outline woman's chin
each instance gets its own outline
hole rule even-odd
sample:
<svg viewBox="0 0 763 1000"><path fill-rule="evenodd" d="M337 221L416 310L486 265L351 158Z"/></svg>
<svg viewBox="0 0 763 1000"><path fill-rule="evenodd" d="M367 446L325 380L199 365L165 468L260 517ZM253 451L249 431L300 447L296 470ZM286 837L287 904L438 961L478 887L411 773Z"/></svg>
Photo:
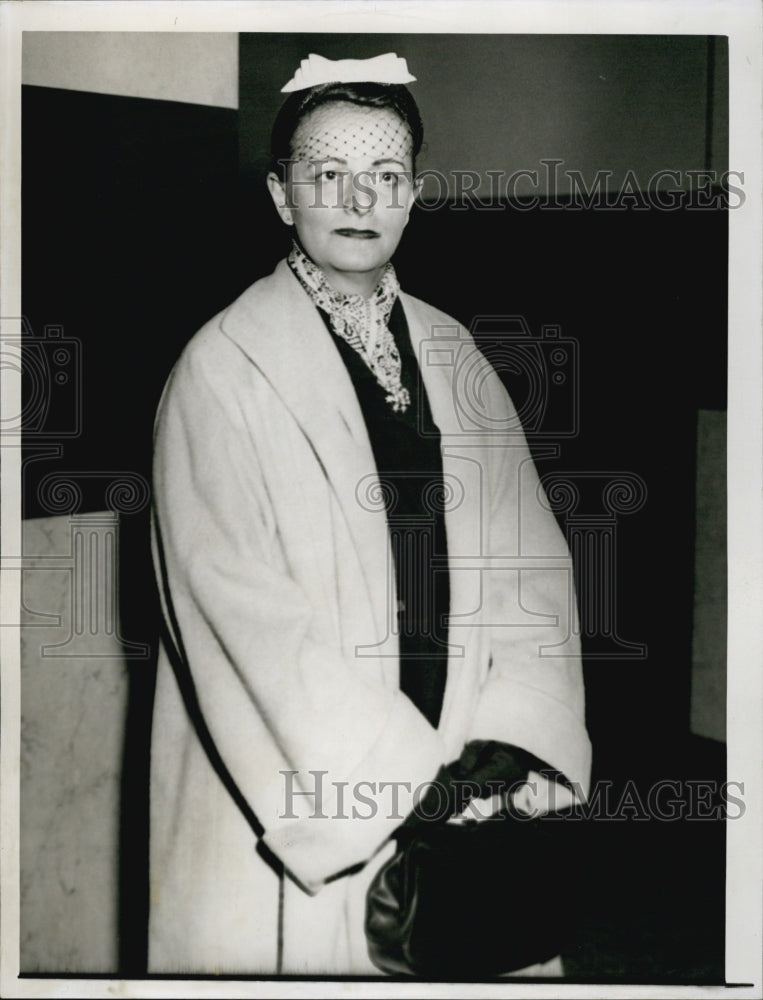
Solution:
<svg viewBox="0 0 763 1000"><path fill-rule="evenodd" d="M389 258L385 256L367 254L349 254L336 257L323 265L323 269L330 281L332 275L341 276L351 281L356 277L361 280L365 276L377 274L386 264Z"/></svg>
<svg viewBox="0 0 763 1000"><path fill-rule="evenodd" d="M383 267L389 261L389 256L377 247L372 249L362 246L356 247L349 247L344 252L333 255L332 259L327 262L328 266L337 271L356 272L366 272Z"/></svg>

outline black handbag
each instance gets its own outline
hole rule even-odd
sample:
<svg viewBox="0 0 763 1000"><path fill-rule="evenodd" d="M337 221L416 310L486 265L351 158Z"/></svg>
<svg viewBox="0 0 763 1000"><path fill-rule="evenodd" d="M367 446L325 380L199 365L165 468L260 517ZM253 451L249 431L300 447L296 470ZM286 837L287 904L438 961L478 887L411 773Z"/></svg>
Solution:
<svg viewBox="0 0 763 1000"><path fill-rule="evenodd" d="M370 959L381 971L394 975L414 975L436 978L483 979L551 959L562 951L575 922L575 840L579 825L570 809L531 818L509 807L489 818L455 823L422 821L397 832L398 852L378 872L368 890L365 927Z"/></svg>

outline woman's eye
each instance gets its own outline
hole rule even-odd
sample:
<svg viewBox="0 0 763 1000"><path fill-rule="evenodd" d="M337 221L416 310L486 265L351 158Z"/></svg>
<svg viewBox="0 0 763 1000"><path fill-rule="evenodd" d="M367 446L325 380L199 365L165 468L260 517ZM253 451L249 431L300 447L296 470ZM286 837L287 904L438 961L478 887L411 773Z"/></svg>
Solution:
<svg viewBox="0 0 763 1000"><path fill-rule="evenodd" d="M321 181L328 182L335 182L344 176L344 172L333 169L326 169L319 173L318 177Z"/></svg>
<svg viewBox="0 0 763 1000"><path fill-rule="evenodd" d="M399 179L398 173L394 172L386 171L381 173L381 178L382 182L386 184L397 184Z"/></svg>

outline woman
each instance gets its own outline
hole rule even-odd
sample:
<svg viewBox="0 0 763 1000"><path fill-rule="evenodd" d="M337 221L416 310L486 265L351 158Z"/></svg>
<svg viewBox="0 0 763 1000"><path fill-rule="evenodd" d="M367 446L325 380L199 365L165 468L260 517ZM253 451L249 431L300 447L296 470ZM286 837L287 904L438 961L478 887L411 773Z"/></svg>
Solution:
<svg viewBox="0 0 763 1000"><path fill-rule="evenodd" d="M368 958L363 928L366 887L394 848L391 836L418 801L423 787L477 739L501 742L560 773L585 796L590 762L579 659L542 654L564 642L569 653L575 615L568 551L540 492L536 473L507 393L457 322L398 289L391 260L418 192L414 170L423 134L405 62L391 54L366 61L308 59L297 72L273 130L274 169L267 180L277 211L296 239L289 258L203 327L187 346L167 383L155 425L154 552L166 624L158 675L152 744L150 972L379 974ZM570 800L570 793L535 773L521 800L526 808L548 809ZM476 372L481 392L469 407L462 380Z"/></svg>

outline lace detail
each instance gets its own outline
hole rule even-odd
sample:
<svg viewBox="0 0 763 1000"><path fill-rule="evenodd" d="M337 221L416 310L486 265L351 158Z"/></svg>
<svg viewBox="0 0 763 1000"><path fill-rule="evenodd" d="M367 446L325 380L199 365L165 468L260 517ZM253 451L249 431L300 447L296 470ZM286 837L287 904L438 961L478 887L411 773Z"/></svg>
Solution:
<svg viewBox="0 0 763 1000"><path fill-rule="evenodd" d="M394 111L356 105L348 102L334 102L324 105L311 112L302 122L296 131L291 143L291 156L293 160L310 161L322 161L338 157L344 159L363 157L382 160L403 160L412 154L413 139L409 127ZM373 171L368 171L368 180L377 175Z"/></svg>
<svg viewBox="0 0 763 1000"><path fill-rule="evenodd" d="M387 325L392 308L399 292L399 286L392 263L387 263L378 286L369 299L357 294L342 293L331 287L321 269L314 264L294 242L288 258L288 263L316 306L329 314L333 328L337 334L356 350L387 394L385 398L395 412L405 412L410 402L408 390L401 384L401 359L392 334Z"/></svg>

